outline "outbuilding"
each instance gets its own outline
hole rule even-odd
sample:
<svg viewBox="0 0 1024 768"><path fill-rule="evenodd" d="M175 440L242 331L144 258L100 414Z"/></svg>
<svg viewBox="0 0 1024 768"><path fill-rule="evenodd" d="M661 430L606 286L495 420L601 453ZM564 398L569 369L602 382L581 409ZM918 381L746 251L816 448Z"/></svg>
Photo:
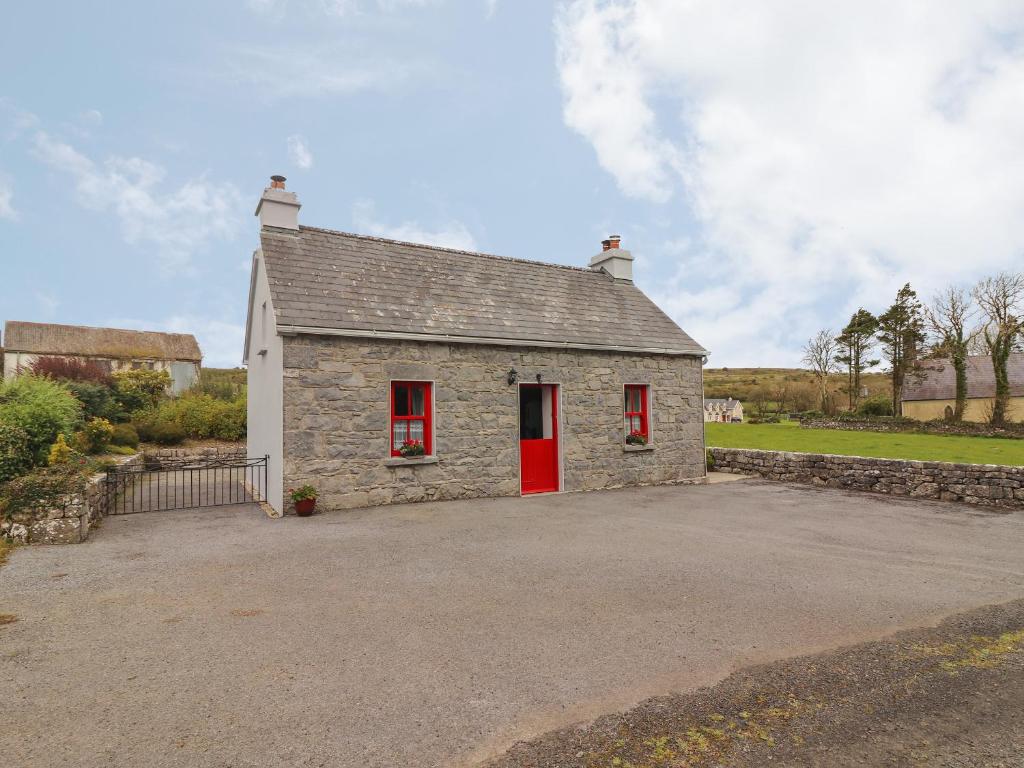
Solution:
<svg viewBox="0 0 1024 768"><path fill-rule="evenodd" d="M190 388L197 382L200 374L202 354L194 335L186 334L15 321L7 321L5 325L3 356L3 376L9 379L28 369L40 358L55 358L91 363L110 373L140 368L167 371L171 380L171 393L177 394Z"/></svg>
<svg viewBox="0 0 1024 768"><path fill-rule="evenodd" d="M275 176L259 201L260 248L253 254L244 357L248 370L248 455L268 457L268 503L278 512L289 511L285 489L309 482L319 490L321 509L341 509L410 501L589 490L625 486L702 481L705 475L701 363L707 352L662 312L632 281L632 256L611 236L587 267L581 268L390 240L298 225L299 201Z"/></svg>

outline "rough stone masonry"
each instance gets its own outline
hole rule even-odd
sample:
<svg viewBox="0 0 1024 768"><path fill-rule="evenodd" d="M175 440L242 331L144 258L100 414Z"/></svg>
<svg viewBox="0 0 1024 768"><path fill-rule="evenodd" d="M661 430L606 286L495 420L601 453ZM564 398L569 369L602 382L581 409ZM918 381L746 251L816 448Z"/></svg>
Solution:
<svg viewBox="0 0 1024 768"><path fill-rule="evenodd" d="M545 383L560 384L560 421L564 491L577 491L614 487L700 481L705 475L702 414L701 361L696 357L480 345L297 336L284 338L284 488L312 482L321 492L319 506L326 510L428 500L519 494L518 391L505 380L513 366L527 383L540 374ZM436 460L392 459L389 454L389 387L392 380L434 381L434 441ZM624 446L623 384L648 384L651 389L651 441L644 451Z"/></svg>
<svg viewBox="0 0 1024 768"><path fill-rule="evenodd" d="M769 479L919 498L963 502L977 505L1013 509L1024 508L1024 467L915 461L745 449L709 448L715 459L715 470L756 475Z"/></svg>

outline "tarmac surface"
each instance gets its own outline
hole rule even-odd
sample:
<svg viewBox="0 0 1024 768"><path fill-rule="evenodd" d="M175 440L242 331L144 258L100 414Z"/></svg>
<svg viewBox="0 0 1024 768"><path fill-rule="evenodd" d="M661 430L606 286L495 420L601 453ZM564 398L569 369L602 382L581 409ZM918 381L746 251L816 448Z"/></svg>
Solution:
<svg viewBox="0 0 1024 768"><path fill-rule="evenodd" d="M972 608L1024 597L1024 515L992 513L961 505L923 502L746 480L719 484L409 505L273 520L251 505L111 517L81 546L18 548L0 571L0 611L18 619L0 626L0 756L15 766L462 766L500 758L513 743L633 707L648 698L713 685L742 668L882 638L902 628L928 626Z"/></svg>

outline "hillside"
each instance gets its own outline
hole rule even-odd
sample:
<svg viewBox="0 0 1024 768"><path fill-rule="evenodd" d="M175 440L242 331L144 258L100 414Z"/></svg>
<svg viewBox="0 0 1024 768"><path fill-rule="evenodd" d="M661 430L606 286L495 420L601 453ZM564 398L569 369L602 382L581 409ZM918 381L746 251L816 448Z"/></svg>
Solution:
<svg viewBox="0 0 1024 768"><path fill-rule="evenodd" d="M798 401L787 405L792 409L803 410L816 407L817 389L815 378L809 370L788 368L704 368L704 383L705 397L710 398L732 397L740 400L747 409L758 396L774 403L782 387L786 389L787 397ZM886 374L878 372L862 374L862 385L868 387L868 396L885 395L889 393L890 381ZM833 393L841 407L847 400L845 373L829 376L829 391Z"/></svg>

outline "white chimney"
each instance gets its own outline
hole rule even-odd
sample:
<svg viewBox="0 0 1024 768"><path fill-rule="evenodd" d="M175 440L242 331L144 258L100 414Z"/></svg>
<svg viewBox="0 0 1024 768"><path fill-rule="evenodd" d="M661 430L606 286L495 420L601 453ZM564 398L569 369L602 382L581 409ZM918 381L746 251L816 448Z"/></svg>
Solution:
<svg viewBox="0 0 1024 768"><path fill-rule="evenodd" d="M617 280L632 281L632 265L634 258L629 251L620 249L620 235L612 235L607 239L602 241L602 252L592 258L590 262L590 268L605 272Z"/></svg>
<svg viewBox="0 0 1024 768"><path fill-rule="evenodd" d="M259 218L261 227L275 227L298 230L298 212L301 206L294 192L286 192L285 187L286 177L274 174L271 178L271 183L264 191L257 206L255 213Z"/></svg>

